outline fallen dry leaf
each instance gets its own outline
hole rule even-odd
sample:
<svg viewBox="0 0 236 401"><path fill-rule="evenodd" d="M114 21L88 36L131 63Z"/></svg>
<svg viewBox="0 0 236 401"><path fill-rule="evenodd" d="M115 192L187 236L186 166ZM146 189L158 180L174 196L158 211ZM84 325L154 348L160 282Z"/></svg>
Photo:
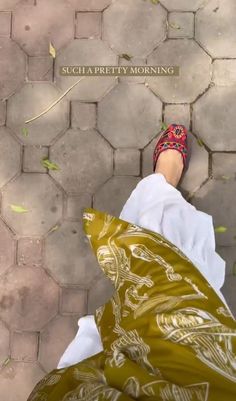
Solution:
<svg viewBox="0 0 236 401"><path fill-rule="evenodd" d="M11 360L9 357L3 362L1 367L5 367Z"/></svg>
<svg viewBox="0 0 236 401"><path fill-rule="evenodd" d="M56 51L54 47L50 41L49 48L49 54L54 58L56 58Z"/></svg>
<svg viewBox="0 0 236 401"><path fill-rule="evenodd" d="M122 54L121 57L129 61L130 61L133 56L131 56L127 54Z"/></svg>
<svg viewBox="0 0 236 401"><path fill-rule="evenodd" d="M53 229L49 230L48 234L49 233L56 231L59 227L58 225L57 225L53 227L51 228Z"/></svg>

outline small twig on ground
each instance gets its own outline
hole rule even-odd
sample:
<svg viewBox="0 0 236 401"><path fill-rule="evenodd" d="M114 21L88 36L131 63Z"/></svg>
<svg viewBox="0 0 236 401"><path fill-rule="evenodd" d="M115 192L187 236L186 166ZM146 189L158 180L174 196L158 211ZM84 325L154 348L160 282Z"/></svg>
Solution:
<svg viewBox="0 0 236 401"><path fill-rule="evenodd" d="M29 123L37 119L48 112L49 111L58 103L62 100L61 99L65 97L69 91L73 89L81 80L85 78L85 76L84 76L77 81L70 87L55 101L42 112L38 115L26 121L25 120L25 124Z"/></svg>

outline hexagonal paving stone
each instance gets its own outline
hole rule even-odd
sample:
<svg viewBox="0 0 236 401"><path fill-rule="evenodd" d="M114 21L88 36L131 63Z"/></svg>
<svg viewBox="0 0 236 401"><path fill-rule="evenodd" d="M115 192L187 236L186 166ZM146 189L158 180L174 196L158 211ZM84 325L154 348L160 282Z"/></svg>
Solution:
<svg viewBox="0 0 236 401"><path fill-rule="evenodd" d="M63 285L79 285L84 288L89 288L92 281L99 273L99 266L95 257L89 245L88 240L83 231L81 223L75 222L65 222L55 231L50 233L45 240L45 265L55 279Z"/></svg>
<svg viewBox="0 0 236 401"><path fill-rule="evenodd" d="M233 178L231 179L236 179L236 154L222 153L214 153L212 156L212 173L214 178L228 179Z"/></svg>
<svg viewBox="0 0 236 401"><path fill-rule="evenodd" d="M50 170L50 174L58 181L67 192L76 193L84 192L91 193L95 190L112 175L113 162L112 159L112 150L110 146L98 132L94 130L89 130L85 131L81 130L71 129L52 146L50 152L50 158L59 165L60 169L59 171Z"/></svg>
<svg viewBox="0 0 236 401"><path fill-rule="evenodd" d="M60 74L60 67L65 66L102 66L106 65L110 66L114 65L118 65L118 58L108 45L107 43L99 39L75 39L58 54L55 61L55 71L56 83L63 92L82 78L81 82L77 85L68 93L67 98L72 100L93 101L97 101L107 93L116 83L116 78L113 76L90 76L86 77L74 76L65 76Z"/></svg>
<svg viewBox="0 0 236 401"><path fill-rule="evenodd" d="M231 180L227 180L223 181L219 180L211 179L195 194L191 202L196 208L201 210L213 216L214 227L221 226L227 227L226 232L222 233L216 233L216 243L219 245L235 245L236 227L236 219L234 203L231 199L235 199L236 193L236 189L234 184L233 186Z"/></svg>
<svg viewBox="0 0 236 401"><path fill-rule="evenodd" d="M171 39L161 44L148 58L148 65L175 65L180 67L179 76L150 76L146 78L146 81L154 92L161 97L163 101L171 103L182 103L191 102L209 86L211 78L211 72L212 68L211 59L194 40L188 39ZM200 69L196 67L200 65Z"/></svg>
<svg viewBox="0 0 236 401"><path fill-rule="evenodd" d="M234 277L231 275L230 275L226 277L225 283L221 290L225 298L230 309L233 314L235 319L236 319L236 306L235 297L236 281L236 277Z"/></svg>
<svg viewBox="0 0 236 401"><path fill-rule="evenodd" d="M32 6L21 4L15 8L13 14L12 37L30 56L44 55L48 55L49 51L49 44L51 41L57 50L61 48L74 38L74 11L68 4L68 3L62 0L50 0L50 3L46 0L38 0L36 6Z"/></svg>
<svg viewBox="0 0 236 401"><path fill-rule="evenodd" d="M9 130L4 127L0 127L0 147L1 151L0 166L0 187L7 183L10 179L14 177L19 170L20 172L21 162L21 147L19 143L14 139Z"/></svg>
<svg viewBox="0 0 236 401"><path fill-rule="evenodd" d="M10 353L10 336L9 331L2 321L0 321L0 366L2 366L3 362L9 357Z"/></svg>
<svg viewBox="0 0 236 401"><path fill-rule="evenodd" d="M98 129L108 140L114 147L119 148L129 147L138 148L143 148L155 135L161 125L162 107L161 101L147 88L143 85L137 84L132 85L121 83L105 96L98 104Z"/></svg>
<svg viewBox="0 0 236 401"><path fill-rule="evenodd" d="M234 39L236 34L235 20L236 4L234 0L224 0L220 2L217 0L210 0L207 4L196 13L195 34L196 40L215 58L222 58L227 57L232 58L236 57L236 44Z"/></svg>
<svg viewBox="0 0 236 401"><path fill-rule="evenodd" d="M64 98L48 112L39 118L32 122L25 124L25 121L38 115L42 112L56 100L61 96L60 91L52 84L44 82L46 83L30 83L26 84L15 94L8 100L7 117L7 124L16 134L23 143L34 145L49 145L57 135L68 127L69 123L69 103ZM28 131L28 135L24 135L23 128L26 127Z"/></svg>
<svg viewBox="0 0 236 401"><path fill-rule="evenodd" d="M56 368L62 355L71 341L73 340L78 330L78 317L62 316L57 316L45 327L40 336L39 360L42 365L48 372Z"/></svg>
<svg viewBox="0 0 236 401"><path fill-rule="evenodd" d="M13 266L0 280L0 318L5 322L13 329L18 330L35 331L39 331L52 317L56 315L58 308L58 300L59 294L58 287L51 277L46 274L43 269L30 267L23 267Z"/></svg>
<svg viewBox="0 0 236 401"><path fill-rule="evenodd" d="M133 56L147 56L159 43L165 39L166 35L166 21L167 13L160 4L153 4L150 2L145 2L142 0L131 0L128 2L125 0L120 0L114 3L104 11L103 20L103 37L119 54L126 53Z"/></svg>
<svg viewBox="0 0 236 401"><path fill-rule="evenodd" d="M68 1L76 10L81 11L100 11L107 7L113 1L111 0L68 0Z"/></svg>
<svg viewBox="0 0 236 401"><path fill-rule="evenodd" d="M9 229L1 219L0 221L0 239L1 237L0 246L0 275L2 274L14 263L15 245L12 234L11 233Z"/></svg>
<svg viewBox="0 0 236 401"><path fill-rule="evenodd" d="M96 285L92 286L91 287L88 294L88 314L94 314L96 309L100 306L104 304L111 298L115 291L115 290L114 286L109 278L105 276L106 275L102 272L100 276L96 281Z"/></svg>
<svg viewBox="0 0 236 401"><path fill-rule="evenodd" d="M233 246L219 246L219 244L216 248L217 253L226 261L226 275L236 275L236 236L235 239L235 245Z"/></svg>
<svg viewBox="0 0 236 401"><path fill-rule="evenodd" d="M20 235L42 235L52 228L61 217L62 211L62 193L55 185L48 175L37 173L24 173L5 186L3 192L2 207L3 211L2 212L4 217L11 227L15 229ZM12 210L10 204L24 206L29 211L24 213L17 213Z"/></svg>
<svg viewBox="0 0 236 401"><path fill-rule="evenodd" d="M236 151L236 136L232 134L232 127L234 127L236 123L235 103L236 91L236 86L230 87L213 87L195 102L193 106L193 130L197 135L201 137L211 150L222 151Z"/></svg>
<svg viewBox="0 0 236 401"><path fill-rule="evenodd" d="M33 389L40 380L45 376L45 372L40 368L38 363L20 362L12 361L0 371L0 393L3 400L14 401L26 401Z"/></svg>
<svg viewBox="0 0 236 401"><path fill-rule="evenodd" d="M26 62L26 56L16 43L10 39L6 38L0 38L0 74L1 78L0 85L0 98L7 98L11 95L23 84L25 76Z"/></svg>
<svg viewBox="0 0 236 401"><path fill-rule="evenodd" d="M125 203L131 194L131 193L141 179L140 177L114 176L106 182L94 195L94 208L99 210L104 211L113 215L119 217L121 211Z"/></svg>
<svg viewBox="0 0 236 401"><path fill-rule="evenodd" d="M207 1L208 0L174 0L176 1L170 0L161 0L161 4L166 7L169 11L195 11Z"/></svg>

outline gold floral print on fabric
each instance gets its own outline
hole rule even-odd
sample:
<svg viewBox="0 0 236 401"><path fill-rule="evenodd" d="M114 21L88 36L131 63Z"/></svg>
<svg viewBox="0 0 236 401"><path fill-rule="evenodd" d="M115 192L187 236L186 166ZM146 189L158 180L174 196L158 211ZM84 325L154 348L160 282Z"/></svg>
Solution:
<svg viewBox="0 0 236 401"><path fill-rule="evenodd" d="M67 368L55 369L37 384L27 401L98 401L102 400L117 401L142 400L157 401L236 401L236 322L231 312L218 296L193 263L174 245L159 234L127 222L109 214L92 208L85 208L83 216L84 230L92 249L103 272L113 282L115 289L114 294L106 304L102 305L96 310L95 317L102 341L104 350L98 354Z"/></svg>

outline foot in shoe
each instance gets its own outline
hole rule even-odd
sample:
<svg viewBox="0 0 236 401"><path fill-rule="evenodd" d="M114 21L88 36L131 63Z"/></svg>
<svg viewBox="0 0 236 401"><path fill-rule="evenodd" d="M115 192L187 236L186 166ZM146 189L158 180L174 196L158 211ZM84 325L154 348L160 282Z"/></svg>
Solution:
<svg viewBox="0 0 236 401"><path fill-rule="evenodd" d="M174 149L167 149L163 151L162 151L159 156L156 164L155 173L162 173L165 177L167 181L168 182L175 187L177 186L181 177L183 170L184 167L183 158L181 154L178 150Z"/></svg>

